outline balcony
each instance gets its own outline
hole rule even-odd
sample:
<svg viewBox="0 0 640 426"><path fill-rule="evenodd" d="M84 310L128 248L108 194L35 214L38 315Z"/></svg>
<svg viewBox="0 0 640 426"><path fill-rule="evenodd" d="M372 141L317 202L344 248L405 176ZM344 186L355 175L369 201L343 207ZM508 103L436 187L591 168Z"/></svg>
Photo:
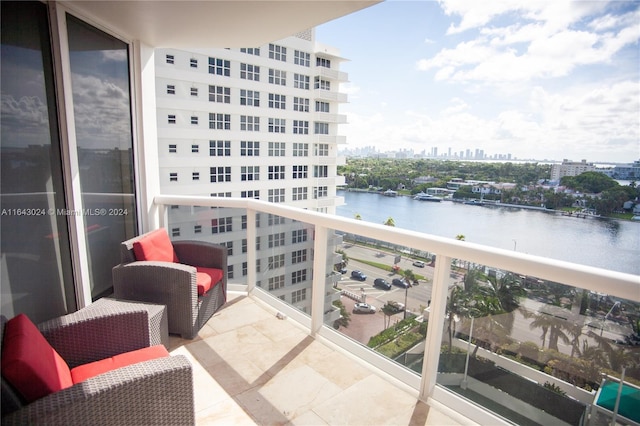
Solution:
<svg viewBox="0 0 640 426"><path fill-rule="evenodd" d="M212 214L245 216L248 226L240 236L250 241L272 232L258 216L279 217L277 230L305 228L312 236L312 253L324 253L305 260L313 272L306 282L270 293L264 284L271 274L289 274L301 265L287 265L282 272L247 268L246 277L229 280L235 298L209 321L196 341L173 340L174 353L187 353L196 364L196 403L199 423L220 419L230 422L284 423L443 424L584 424L602 377L625 375L625 383L639 384L637 364L640 346L629 345L640 310L638 277L473 244L250 199L167 196L155 196L161 219L167 206L174 205L217 207ZM525 290L515 311L482 311L480 304L491 300L486 292L510 278ZM327 260L335 243L350 257L348 269L362 269L369 277L363 282L350 280L347 273L332 281ZM413 269L418 284L406 289L379 290L371 285L374 277L394 278L389 266L397 262L400 270ZM464 283L472 273L479 273L485 297L463 300ZM338 299L352 316L349 325L336 327L337 310L329 307ZM351 313L354 302L363 300L379 308L373 315ZM253 244L247 244L248 252L238 257L249 265L259 265L261 256ZM279 298L306 288L305 300L284 301ZM382 312L389 303L404 303L406 311ZM397 333L384 344L371 344L386 333ZM426 260L426 267L413 267L414 260ZM398 349L406 339L413 339L407 347ZM160 225L173 227L170 219ZM342 241L331 236L341 234Z"/></svg>

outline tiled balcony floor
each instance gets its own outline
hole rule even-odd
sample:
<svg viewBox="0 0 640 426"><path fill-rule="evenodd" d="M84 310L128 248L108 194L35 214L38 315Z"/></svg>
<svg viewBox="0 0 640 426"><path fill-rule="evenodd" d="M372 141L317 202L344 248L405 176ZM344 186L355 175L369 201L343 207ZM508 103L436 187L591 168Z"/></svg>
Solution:
<svg viewBox="0 0 640 426"><path fill-rule="evenodd" d="M198 425L414 425L454 425L461 424L419 400L410 393L367 368L352 358L312 338L295 322L289 319L279 320L268 306L242 295L231 295L228 304L211 318L195 340L184 340L171 335L171 354L185 354L194 364L196 421Z"/></svg>

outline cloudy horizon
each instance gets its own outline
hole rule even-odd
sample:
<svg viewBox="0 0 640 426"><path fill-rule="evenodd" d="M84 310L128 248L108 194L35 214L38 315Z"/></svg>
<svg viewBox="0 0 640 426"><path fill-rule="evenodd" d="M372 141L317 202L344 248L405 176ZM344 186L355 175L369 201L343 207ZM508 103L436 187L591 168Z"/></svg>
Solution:
<svg viewBox="0 0 640 426"><path fill-rule="evenodd" d="M347 136L347 149L374 146L380 151L410 149L416 153L427 152L436 147L439 153L481 149L488 155L511 153L514 157L559 160L565 159L627 163L640 158L640 58L638 47L640 36L640 5L636 2L614 1L501 1L444 0L440 1L387 1L320 26L316 31L317 42L337 47L347 60L340 68L349 74L349 82L343 84L341 90L349 94L349 103L340 106L340 114L346 114L348 123L340 128L340 133Z"/></svg>

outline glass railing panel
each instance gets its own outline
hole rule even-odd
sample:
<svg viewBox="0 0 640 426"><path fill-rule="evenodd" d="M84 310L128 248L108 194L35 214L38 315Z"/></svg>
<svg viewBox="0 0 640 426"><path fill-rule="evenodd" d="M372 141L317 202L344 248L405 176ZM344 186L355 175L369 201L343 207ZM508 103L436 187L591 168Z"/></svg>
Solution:
<svg viewBox="0 0 640 426"><path fill-rule="evenodd" d="M261 212L258 217L256 252L257 259L256 272L256 286L310 316L311 311L313 271L314 233L313 225L281 216Z"/></svg>
<svg viewBox="0 0 640 426"><path fill-rule="evenodd" d="M342 313L338 319L327 324L348 337L420 375L422 371L427 325L425 314L430 303L434 268L428 255L406 247L396 245L355 234L342 233L342 244L336 247L336 252L339 256L333 270L341 275L341 279L335 282L334 289L341 294L333 303Z"/></svg>
<svg viewBox="0 0 640 426"><path fill-rule="evenodd" d="M247 236L247 213L245 209L229 208L215 208L203 206L188 206L166 205L168 221L166 228L172 240L193 240L209 242L222 245L227 247L228 263L228 283L233 284L247 284L248 269L253 266L248 265L247 258L248 245Z"/></svg>
<svg viewBox="0 0 640 426"><path fill-rule="evenodd" d="M457 260L452 264L452 276L457 277L448 292L446 315L443 321L443 334L437 380L439 384L518 424L554 424L560 422L579 425L585 419L604 377L625 377L625 382L640 386L640 338L638 331L640 304L638 300L627 300L533 277Z"/></svg>

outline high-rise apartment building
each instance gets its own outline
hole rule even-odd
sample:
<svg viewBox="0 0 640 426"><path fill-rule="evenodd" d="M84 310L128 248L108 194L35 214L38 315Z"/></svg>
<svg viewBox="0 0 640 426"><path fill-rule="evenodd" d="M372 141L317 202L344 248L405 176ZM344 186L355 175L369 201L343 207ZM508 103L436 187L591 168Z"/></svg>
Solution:
<svg viewBox="0 0 640 426"><path fill-rule="evenodd" d="M559 181L562 177L567 176L576 176L589 171L594 171L595 167L593 163L588 163L584 159L579 162L575 162L570 160L564 159L561 164L553 164L551 170L551 181Z"/></svg>
<svg viewBox="0 0 640 426"><path fill-rule="evenodd" d="M167 194L251 198L333 214L344 199L336 196L336 185L343 183L344 178L337 176L338 146L346 138L338 136L338 124L346 122L345 116L337 113L339 104L346 101L346 95L339 92L339 84L347 80L347 74L338 70L342 59L336 49L315 43L314 31L310 30L263 46L232 49L156 50L156 76L159 166L161 192ZM258 285L304 311L310 310L314 230L292 220L270 216L256 218L259 225L256 245L260 248L256 266ZM173 238L210 240L226 245L229 253L229 278L231 282L246 282L247 269L253 265L247 265L246 215L236 214L232 209L174 206L169 211L169 231ZM339 259L332 251L323 255L327 258L327 294L338 278L331 273ZM338 244L340 238L329 236ZM328 305L324 312L334 311Z"/></svg>

